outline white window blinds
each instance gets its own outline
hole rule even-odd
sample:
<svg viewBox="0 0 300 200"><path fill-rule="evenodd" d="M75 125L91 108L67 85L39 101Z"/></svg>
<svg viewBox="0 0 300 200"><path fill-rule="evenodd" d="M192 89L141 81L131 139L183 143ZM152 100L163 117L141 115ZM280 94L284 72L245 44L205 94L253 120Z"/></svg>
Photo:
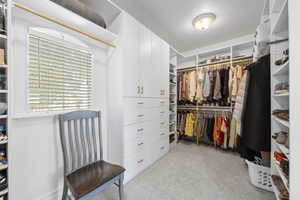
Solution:
<svg viewBox="0 0 300 200"><path fill-rule="evenodd" d="M85 51L67 47L61 43L50 40L31 34L29 36L29 106L31 111L42 111L63 110L84 109L89 108L91 104L92 76L92 55Z"/></svg>

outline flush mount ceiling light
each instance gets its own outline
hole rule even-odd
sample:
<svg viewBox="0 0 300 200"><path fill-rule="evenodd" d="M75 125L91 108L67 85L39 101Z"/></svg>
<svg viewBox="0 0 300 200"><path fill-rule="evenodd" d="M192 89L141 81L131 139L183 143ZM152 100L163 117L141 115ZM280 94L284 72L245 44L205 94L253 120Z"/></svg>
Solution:
<svg viewBox="0 0 300 200"><path fill-rule="evenodd" d="M204 30L208 29L211 24L215 21L216 17L216 15L212 13L205 13L203 14L202 14L194 18L192 24L193 22L193 26L197 29L200 30Z"/></svg>

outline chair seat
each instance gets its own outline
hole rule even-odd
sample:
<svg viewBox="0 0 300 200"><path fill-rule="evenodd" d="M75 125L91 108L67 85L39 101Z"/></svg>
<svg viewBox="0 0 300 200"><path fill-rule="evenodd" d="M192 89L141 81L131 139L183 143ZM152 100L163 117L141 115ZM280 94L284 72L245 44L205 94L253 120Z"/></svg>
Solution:
<svg viewBox="0 0 300 200"><path fill-rule="evenodd" d="M79 198L88 193L99 187L124 172L125 170L123 167L105 162L106 161L99 161L97 162L89 165L77 170L66 177L67 183L69 186L75 198Z"/></svg>

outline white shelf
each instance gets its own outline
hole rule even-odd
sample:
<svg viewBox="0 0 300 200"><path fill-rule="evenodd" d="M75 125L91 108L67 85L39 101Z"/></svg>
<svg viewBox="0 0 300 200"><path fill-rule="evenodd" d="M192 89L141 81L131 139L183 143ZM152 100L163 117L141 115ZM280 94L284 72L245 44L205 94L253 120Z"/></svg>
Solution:
<svg viewBox="0 0 300 200"><path fill-rule="evenodd" d="M289 96L289 92L287 93L277 94L273 94L274 97L288 97Z"/></svg>
<svg viewBox="0 0 300 200"><path fill-rule="evenodd" d="M170 85L175 86L176 86L176 83L174 83L170 82Z"/></svg>
<svg viewBox="0 0 300 200"><path fill-rule="evenodd" d="M8 189L7 189L0 191L0 196L2 196L8 193Z"/></svg>
<svg viewBox="0 0 300 200"><path fill-rule="evenodd" d="M8 165L6 163L5 165L1 164L0 165L0 171L8 168Z"/></svg>
<svg viewBox="0 0 300 200"><path fill-rule="evenodd" d="M169 72L170 75L175 76L177 75L175 73Z"/></svg>
<svg viewBox="0 0 300 200"><path fill-rule="evenodd" d="M289 61L284 64L285 65L280 66L280 68L274 72L273 76L274 74L274 76L287 75L289 74Z"/></svg>
<svg viewBox="0 0 300 200"><path fill-rule="evenodd" d="M9 66L1 64L0 67L1 68L7 68Z"/></svg>
<svg viewBox="0 0 300 200"><path fill-rule="evenodd" d="M276 34L281 33L288 30L288 1L286 0L284 0L283 6L279 12L278 16L276 16L275 22L272 30L272 34Z"/></svg>
<svg viewBox="0 0 300 200"><path fill-rule="evenodd" d="M280 119L274 116L273 115L273 119L282 125L289 128L290 125L288 121Z"/></svg>
<svg viewBox="0 0 300 200"><path fill-rule="evenodd" d="M289 191L289 188L288 179L284 174L280 168L278 162L274 159L272 159L274 163L275 168L283 182L287 190Z"/></svg>
<svg viewBox="0 0 300 200"><path fill-rule="evenodd" d="M0 90L0 93L8 93L8 90Z"/></svg>
<svg viewBox="0 0 300 200"><path fill-rule="evenodd" d="M4 119L8 117L7 115L0 115L0 119Z"/></svg>

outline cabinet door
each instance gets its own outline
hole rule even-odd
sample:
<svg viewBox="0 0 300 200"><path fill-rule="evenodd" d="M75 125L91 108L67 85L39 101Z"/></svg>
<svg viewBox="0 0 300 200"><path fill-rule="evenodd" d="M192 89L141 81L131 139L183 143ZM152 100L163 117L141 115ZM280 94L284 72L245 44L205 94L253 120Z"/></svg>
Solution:
<svg viewBox="0 0 300 200"><path fill-rule="evenodd" d="M153 49L153 45L157 45L152 41L152 34L150 30L149 30L145 27L141 25L140 30L140 57L141 77L140 81L141 85L141 96L144 97L158 97L158 93L157 90L158 84L156 83L157 79L155 76L156 76L157 72L155 66L153 65L152 58L152 54L154 53Z"/></svg>
<svg viewBox="0 0 300 200"><path fill-rule="evenodd" d="M124 96L127 97L137 97L139 96L140 86L139 79L140 81L140 76L139 53L139 25L137 21L131 17L126 15L124 19L124 31L122 37L124 51L123 52L123 57L124 67L123 72L124 76Z"/></svg>
<svg viewBox="0 0 300 200"><path fill-rule="evenodd" d="M167 98L169 95L169 65L170 53L169 46L165 41L161 40L160 43L161 48L160 61L160 74L159 72L160 78L160 97L165 98Z"/></svg>

